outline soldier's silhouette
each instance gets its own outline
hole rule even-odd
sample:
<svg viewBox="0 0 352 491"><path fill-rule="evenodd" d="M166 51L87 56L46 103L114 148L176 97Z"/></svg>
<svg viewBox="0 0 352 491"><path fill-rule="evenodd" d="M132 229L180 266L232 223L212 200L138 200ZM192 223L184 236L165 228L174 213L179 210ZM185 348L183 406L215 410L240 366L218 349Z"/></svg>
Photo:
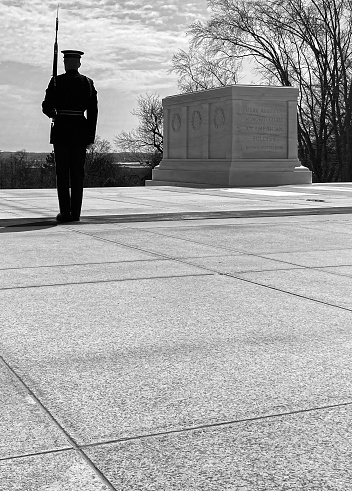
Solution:
<svg viewBox="0 0 352 491"><path fill-rule="evenodd" d="M64 58L65 73L51 79L42 106L42 110L48 117L53 118L53 122L50 140L54 147L57 189L60 213L56 217L58 222L79 221L80 217L83 196L84 168L86 153L86 147L90 144L94 143L98 113L97 92L91 79L79 73L80 61L83 52L74 50L63 50Z"/></svg>

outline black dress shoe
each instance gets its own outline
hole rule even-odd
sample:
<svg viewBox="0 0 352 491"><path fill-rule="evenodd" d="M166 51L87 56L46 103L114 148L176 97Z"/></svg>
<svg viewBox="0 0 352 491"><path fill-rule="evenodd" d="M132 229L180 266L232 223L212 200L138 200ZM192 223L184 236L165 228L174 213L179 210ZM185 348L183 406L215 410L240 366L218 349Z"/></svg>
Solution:
<svg viewBox="0 0 352 491"><path fill-rule="evenodd" d="M70 221L74 222L78 222L80 221L80 217L78 216L71 215L70 220Z"/></svg>
<svg viewBox="0 0 352 491"><path fill-rule="evenodd" d="M56 216L56 220L59 222L64 223L62 222L67 222L71 221L71 220L70 216L65 216L60 213Z"/></svg>

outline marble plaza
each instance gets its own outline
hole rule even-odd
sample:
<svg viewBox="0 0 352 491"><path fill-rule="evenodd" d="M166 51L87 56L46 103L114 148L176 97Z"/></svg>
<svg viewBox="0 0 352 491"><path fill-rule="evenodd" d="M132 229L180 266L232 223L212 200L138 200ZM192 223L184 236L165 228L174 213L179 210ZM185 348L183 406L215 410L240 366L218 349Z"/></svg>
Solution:
<svg viewBox="0 0 352 491"><path fill-rule="evenodd" d="M81 222L56 224L57 202L55 189L0 190L0 489L5 491L162 491L232 490L255 491L347 491L352 481L351 461L352 373L352 183L271 187L193 189L178 186L85 189Z"/></svg>

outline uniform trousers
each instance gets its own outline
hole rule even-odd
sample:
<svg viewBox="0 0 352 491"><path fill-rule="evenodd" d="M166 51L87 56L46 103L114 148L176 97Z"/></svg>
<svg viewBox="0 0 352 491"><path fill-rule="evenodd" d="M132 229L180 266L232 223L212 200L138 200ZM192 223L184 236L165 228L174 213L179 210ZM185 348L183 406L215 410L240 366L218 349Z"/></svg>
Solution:
<svg viewBox="0 0 352 491"><path fill-rule="evenodd" d="M54 149L56 168L56 180L58 197L60 212L63 217L67 218L71 216L76 219L80 217L83 195L84 169L86 154L86 145L74 143L54 143Z"/></svg>

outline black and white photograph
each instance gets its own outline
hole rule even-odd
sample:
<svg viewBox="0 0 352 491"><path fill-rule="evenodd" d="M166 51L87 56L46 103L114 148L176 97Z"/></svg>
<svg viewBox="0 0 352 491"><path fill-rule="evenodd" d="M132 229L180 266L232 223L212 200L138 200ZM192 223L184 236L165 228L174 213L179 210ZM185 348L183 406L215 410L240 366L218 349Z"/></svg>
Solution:
<svg viewBox="0 0 352 491"><path fill-rule="evenodd" d="M352 491L352 0L145 0L47 0L0 0L0 491Z"/></svg>

